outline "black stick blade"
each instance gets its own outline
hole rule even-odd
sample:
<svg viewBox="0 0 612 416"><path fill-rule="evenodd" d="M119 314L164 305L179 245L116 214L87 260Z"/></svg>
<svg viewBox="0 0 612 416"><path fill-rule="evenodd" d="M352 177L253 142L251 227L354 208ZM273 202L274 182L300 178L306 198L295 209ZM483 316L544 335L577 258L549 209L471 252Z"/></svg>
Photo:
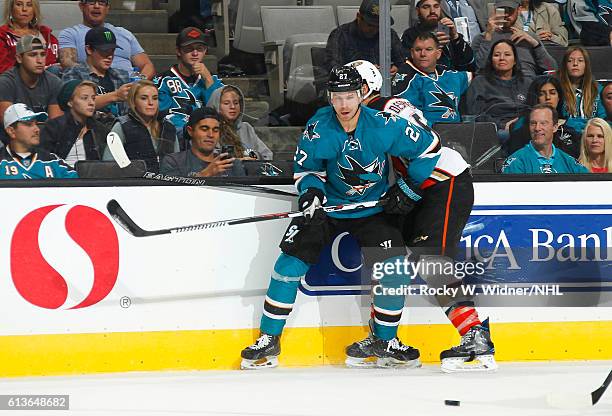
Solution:
<svg viewBox="0 0 612 416"><path fill-rule="evenodd" d="M107 209L112 218L123 228L129 233L134 236L139 237L143 237L156 234L144 230L135 223L127 214L116 200L112 199L107 203Z"/></svg>
<svg viewBox="0 0 612 416"><path fill-rule="evenodd" d="M594 405L599 401L599 400L609 386L612 382L612 371L610 371L610 372L605 380L602 385L602 386L597 389L591 393L593 406Z"/></svg>

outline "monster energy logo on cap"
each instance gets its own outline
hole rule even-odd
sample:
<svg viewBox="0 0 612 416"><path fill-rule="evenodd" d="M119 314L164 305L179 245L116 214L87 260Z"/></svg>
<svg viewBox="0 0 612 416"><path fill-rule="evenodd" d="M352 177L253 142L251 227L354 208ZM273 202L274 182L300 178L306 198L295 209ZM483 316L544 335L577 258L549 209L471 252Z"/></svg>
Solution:
<svg viewBox="0 0 612 416"><path fill-rule="evenodd" d="M121 47L117 46L117 40L115 34L109 29L101 26L94 28L90 29L86 34L85 39L85 44L90 47L94 49L103 50L109 50L117 48L121 49Z"/></svg>

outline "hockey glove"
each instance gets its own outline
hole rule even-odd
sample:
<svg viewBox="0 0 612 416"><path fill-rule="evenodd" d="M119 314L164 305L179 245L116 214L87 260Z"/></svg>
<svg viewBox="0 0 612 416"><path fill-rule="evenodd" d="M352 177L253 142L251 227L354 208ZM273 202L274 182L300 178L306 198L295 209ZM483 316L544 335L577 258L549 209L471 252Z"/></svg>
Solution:
<svg viewBox="0 0 612 416"><path fill-rule="evenodd" d="M386 197L387 201L384 206L384 210L387 214L402 215L407 215L422 198L422 191L417 188L415 189L406 183L402 177L386 192Z"/></svg>
<svg viewBox="0 0 612 416"><path fill-rule="evenodd" d="M298 202L299 208L303 213L305 224L320 225L326 220L326 214L321 205L325 202L325 196L323 192L316 188L308 188L299 198Z"/></svg>

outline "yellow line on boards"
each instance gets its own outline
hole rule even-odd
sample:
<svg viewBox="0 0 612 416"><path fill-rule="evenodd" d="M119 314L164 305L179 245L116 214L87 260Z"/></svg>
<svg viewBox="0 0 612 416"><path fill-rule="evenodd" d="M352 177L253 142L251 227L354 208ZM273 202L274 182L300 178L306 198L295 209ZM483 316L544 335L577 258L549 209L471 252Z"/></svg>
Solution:
<svg viewBox="0 0 612 416"><path fill-rule="evenodd" d="M171 331L122 333L0 336L0 377L81 374L136 371L238 369L241 349L252 343L258 334L258 329L232 330ZM492 338L496 347L496 360L502 361L549 360L612 360L612 321L560 322L502 323L492 325ZM282 336L281 366L302 366L341 365L344 361L344 350L347 345L366 336L367 327L324 327L320 328L287 328ZM450 324L414 325L400 327L399 334L404 342L420 349L422 362L437 362L441 351L459 343L459 336Z"/></svg>

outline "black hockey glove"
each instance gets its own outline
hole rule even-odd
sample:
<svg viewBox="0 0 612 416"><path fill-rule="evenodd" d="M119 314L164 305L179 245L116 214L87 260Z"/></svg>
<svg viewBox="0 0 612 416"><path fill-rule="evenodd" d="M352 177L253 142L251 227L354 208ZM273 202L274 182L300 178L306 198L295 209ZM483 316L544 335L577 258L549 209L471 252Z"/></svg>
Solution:
<svg viewBox="0 0 612 416"><path fill-rule="evenodd" d="M320 190L316 188L309 188L300 196L298 201L299 209L303 212L303 216L305 220L305 224L320 225L326 220L326 212L321 208L326 199L324 193Z"/></svg>
<svg viewBox="0 0 612 416"><path fill-rule="evenodd" d="M387 201L384 206L384 210L387 214L402 215L407 215L422 198L422 192L419 188L415 189L406 183L403 178L400 178L385 194Z"/></svg>

